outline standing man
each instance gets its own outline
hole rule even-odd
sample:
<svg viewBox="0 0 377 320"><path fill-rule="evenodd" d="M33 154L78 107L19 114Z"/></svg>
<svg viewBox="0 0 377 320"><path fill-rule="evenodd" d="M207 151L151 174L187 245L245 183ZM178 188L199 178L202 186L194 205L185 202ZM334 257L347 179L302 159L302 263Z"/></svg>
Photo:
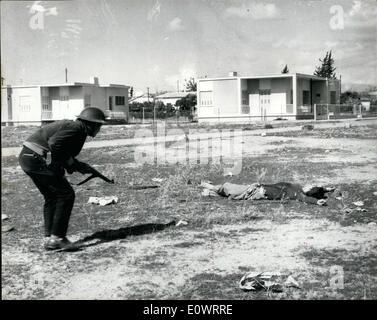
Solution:
<svg viewBox="0 0 377 320"><path fill-rule="evenodd" d="M89 165L74 159L80 152L88 135L92 137L96 136L105 120L105 115L101 109L93 107L88 107L81 112L76 121L70 120L60 120L44 126L39 129L26 140L23 144L23 148L19 157L19 162L22 169L32 180L43 196L45 201L43 209L45 241L45 250L68 249L72 244L66 237L70 217L74 202L75 196L74 190L65 177L65 170L69 173L78 172L82 174L90 173ZM48 151L51 153L51 163L47 164L46 160Z"/></svg>

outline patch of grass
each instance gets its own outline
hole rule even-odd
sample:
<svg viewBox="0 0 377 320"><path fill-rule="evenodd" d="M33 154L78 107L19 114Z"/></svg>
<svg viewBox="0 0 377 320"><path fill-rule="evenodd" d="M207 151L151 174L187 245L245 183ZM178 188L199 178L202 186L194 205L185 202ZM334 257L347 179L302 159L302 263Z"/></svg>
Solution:
<svg viewBox="0 0 377 320"><path fill-rule="evenodd" d="M185 242L181 242L174 245L174 247L179 248L189 248L194 247L200 245L204 244L202 243L204 242L198 242L192 241L194 242L183 241Z"/></svg>
<svg viewBox="0 0 377 320"><path fill-rule="evenodd" d="M96 149L84 149L80 155L80 160L97 165L98 170L115 179L116 183L112 186L96 178L81 187L76 187L76 200L71 219L68 236L72 235L84 237L97 231L130 227L148 223L165 223L175 219L183 219L189 222L187 226L149 235L153 239L170 237L174 230L176 247L195 250L195 246L214 238L224 241L232 241L237 232L209 232L214 225L228 225L267 219L279 224L288 222L292 219L321 219L339 222L345 225L376 221L377 204L370 190L377 190L377 182L363 183L343 183L335 186L345 193L344 204L334 199L329 200L329 206L321 207L294 201L232 201L225 198L201 197L200 180L212 180L216 185L226 181L242 184L255 182L274 183L281 181L305 184L315 182L311 162L300 161L300 157L307 155L308 149L289 149L289 156L298 160L283 162L279 153L261 155L243 159L242 174L231 177L224 177L222 167L211 165L166 165L146 164L136 167L134 157L134 147L121 146ZM57 275L63 273L65 277L93 271L105 265L104 258L116 264L120 257L128 254L126 248L129 242L138 242L140 237L132 237L91 247L73 254L46 255L42 247L43 231L42 206L44 200L27 175L17 168L17 157L2 158L2 212L9 216L7 223L13 224L16 230L2 235L2 252L11 252L16 248L20 249L19 255L27 258L27 264L20 265L14 264L4 266L2 277L6 297L31 299L49 297L54 293L59 293L59 285L63 284ZM373 292L376 287L364 285L369 281L365 274L376 274L371 264L364 261L372 261L376 266L375 253L361 254L358 259L358 252L351 252L349 257L347 251L323 252L316 251L304 257L313 262L313 270L307 270L295 279L304 281L303 290L293 290L268 298L265 293L246 293L238 289L238 282L246 270L237 269L234 274L226 274L213 270L193 276L182 288L171 286L164 296L169 297L169 292L181 292L180 299L251 299L282 298L293 299L361 297L365 288L367 297L377 297ZM351 290L332 293L326 289L328 281L327 268L334 263L347 266L347 276L356 290L353 296ZM119 197L119 204L104 207L87 204L89 196L115 195ZM316 177L325 177L330 179L343 164L319 162L316 166ZM39 285L35 285L31 269L34 265L46 267L48 286L44 292ZM140 254L140 270L169 267L169 261L165 263L154 256L149 259ZM352 201L364 200L366 212L355 211L348 214L342 214L343 205L352 206ZM151 178L164 178L157 189L133 190L130 186L156 184ZM147 286L141 298L156 297L155 292ZM184 239L186 229L195 232L195 242ZM83 178L79 173L67 177L72 182L78 182ZM243 233L263 231L264 229L244 228ZM145 240L148 235L142 235Z"/></svg>
<svg viewBox="0 0 377 320"><path fill-rule="evenodd" d="M195 300L206 299L211 299L215 300L220 299L238 299L236 300L250 299L250 295L244 292L238 288L238 282L241 278L243 274L230 274L226 275L214 273L200 273L192 277L179 291L180 292L179 299Z"/></svg>
<svg viewBox="0 0 377 320"><path fill-rule="evenodd" d="M362 250L328 249L309 249L300 254L314 266L321 267L325 272L320 273L317 277L321 286L317 287L315 291L320 291L319 294L322 299L331 298L335 291L344 299L377 299L377 246L373 246L368 249ZM336 287L339 282L334 282L336 275L340 280L339 275L342 276L344 288ZM335 283L335 288L331 288L331 283Z"/></svg>
<svg viewBox="0 0 377 320"><path fill-rule="evenodd" d="M291 137L304 136L310 136L323 139L336 138L342 138L365 139L377 139L377 125L372 124L370 125L347 127L345 124L345 127L329 128L314 128L314 130L303 130L299 132L295 131L290 131L270 133L270 135L277 136Z"/></svg>

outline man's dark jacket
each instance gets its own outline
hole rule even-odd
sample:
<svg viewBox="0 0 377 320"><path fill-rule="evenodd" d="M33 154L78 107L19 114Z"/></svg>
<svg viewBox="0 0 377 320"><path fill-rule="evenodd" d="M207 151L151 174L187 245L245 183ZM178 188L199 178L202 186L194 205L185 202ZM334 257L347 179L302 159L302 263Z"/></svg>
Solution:
<svg viewBox="0 0 377 320"><path fill-rule="evenodd" d="M86 126L81 121L63 120L59 120L42 127L29 137L26 141L31 142L40 146L46 151L51 151L51 159L52 163L58 163L65 167L68 160L73 160L79 154L84 144L88 134Z"/></svg>

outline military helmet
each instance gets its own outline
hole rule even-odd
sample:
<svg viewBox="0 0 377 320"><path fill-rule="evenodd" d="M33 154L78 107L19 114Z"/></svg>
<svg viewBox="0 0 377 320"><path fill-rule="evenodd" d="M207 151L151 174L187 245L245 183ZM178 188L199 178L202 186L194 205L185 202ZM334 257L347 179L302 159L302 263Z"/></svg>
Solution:
<svg viewBox="0 0 377 320"><path fill-rule="evenodd" d="M77 118L83 120L91 122L99 123L103 124L107 121L105 121L105 116L104 112L100 109L96 107L87 107L81 111L80 115L77 116Z"/></svg>

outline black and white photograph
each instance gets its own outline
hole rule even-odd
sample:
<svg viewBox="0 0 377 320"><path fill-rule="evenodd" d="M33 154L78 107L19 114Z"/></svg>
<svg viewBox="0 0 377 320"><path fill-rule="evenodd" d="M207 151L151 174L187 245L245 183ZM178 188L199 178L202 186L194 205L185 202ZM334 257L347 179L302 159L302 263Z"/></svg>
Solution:
<svg viewBox="0 0 377 320"><path fill-rule="evenodd" d="M377 294L377 0L116 0L0 1L1 17L1 288L2 300L99 300L142 301L134 318L168 318L209 316L229 320L236 312L236 301L285 300L376 300Z"/></svg>

